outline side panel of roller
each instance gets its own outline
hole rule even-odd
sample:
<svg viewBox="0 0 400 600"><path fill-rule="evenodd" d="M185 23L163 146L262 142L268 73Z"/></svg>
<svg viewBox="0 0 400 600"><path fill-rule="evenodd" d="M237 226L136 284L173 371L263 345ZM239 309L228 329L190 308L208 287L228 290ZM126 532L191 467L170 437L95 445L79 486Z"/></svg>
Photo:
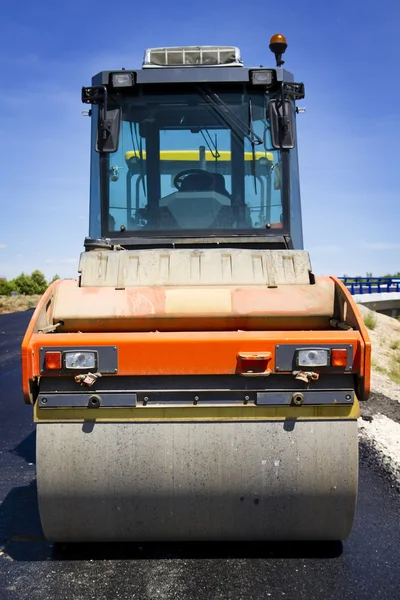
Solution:
<svg viewBox="0 0 400 600"><path fill-rule="evenodd" d="M46 539L57 542L97 541L196 540L292 540L299 539L332 540L345 539L350 533L355 509L358 473L357 420L305 421L110 423L40 423L37 427L38 487L40 515Z"/></svg>

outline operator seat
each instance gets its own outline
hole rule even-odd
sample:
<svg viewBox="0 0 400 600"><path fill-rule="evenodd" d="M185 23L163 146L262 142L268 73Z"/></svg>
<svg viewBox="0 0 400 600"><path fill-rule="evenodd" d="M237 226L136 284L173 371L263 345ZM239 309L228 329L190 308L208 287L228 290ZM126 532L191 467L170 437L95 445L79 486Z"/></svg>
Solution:
<svg viewBox="0 0 400 600"><path fill-rule="evenodd" d="M208 172L203 173L199 172L200 173L193 173L188 175L183 179L180 187L179 192L190 192L205 191L209 191L214 188L210 184L211 179Z"/></svg>
<svg viewBox="0 0 400 600"><path fill-rule="evenodd" d="M191 174L184 178L179 191L181 192L196 191L215 191L220 194L230 198L230 195L226 188L225 179L222 174L218 173L205 172L205 174L200 172ZM210 177L211 174L212 180Z"/></svg>
<svg viewBox="0 0 400 600"><path fill-rule="evenodd" d="M225 179L223 175L219 173L213 173L214 180L214 184L212 189L216 191L216 192L229 198L230 198L230 194L226 188Z"/></svg>
<svg viewBox="0 0 400 600"><path fill-rule="evenodd" d="M161 226L173 229L179 228L220 229L231 229L233 225L233 216L230 195L225 186L225 180L222 174L200 171L195 173L190 173L183 179L178 191L160 200L160 206Z"/></svg>

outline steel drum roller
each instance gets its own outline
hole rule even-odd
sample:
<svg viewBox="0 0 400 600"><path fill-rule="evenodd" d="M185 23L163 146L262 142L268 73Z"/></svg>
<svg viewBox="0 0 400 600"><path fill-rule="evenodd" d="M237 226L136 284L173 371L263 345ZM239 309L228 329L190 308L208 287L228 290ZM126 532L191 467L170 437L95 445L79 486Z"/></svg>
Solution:
<svg viewBox="0 0 400 600"><path fill-rule="evenodd" d="M347 538L351 528L356 500L358 466L357 423L354 419L333 421L265 422L107 423L42 423L37 426L38 482L40 513L45 536L53 542L155 540L269 540L302 539L334 540Z"/></svg>

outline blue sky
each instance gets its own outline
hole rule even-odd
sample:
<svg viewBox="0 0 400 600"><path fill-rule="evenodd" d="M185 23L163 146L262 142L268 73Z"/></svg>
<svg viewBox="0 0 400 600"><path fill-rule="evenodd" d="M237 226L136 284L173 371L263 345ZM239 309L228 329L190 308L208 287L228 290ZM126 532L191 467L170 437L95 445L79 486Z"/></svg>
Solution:
<svg viewBox="0 0 400 600"><path fill-rule="evenodd" d="M399 149L400 119L398 106L400 51L399 33L400 3L396 0L381 3L370 0L287 0L282 4L256 0L250 3L221 0L194 2L179 0L167 3L156 0L150 3L89 1L16 0L3 9L0 27L0 66L2 83L0 97L0 274L9 278L39 267L49 278L56 272L65 277L74 277L88 224L89 174L89 119L81 117L80 87L90 83L92 74L103 69L139 68L145 47L171 45L233 44L240 47L246 65L273 65L273 57L268 48L269 36L282 31L289 40L285 66L306 84L306 98L299 103L308 109L298 120L305 247L310 251L313 268L317 274L380 274L400 270L399 203L400 154Z"/></svg>

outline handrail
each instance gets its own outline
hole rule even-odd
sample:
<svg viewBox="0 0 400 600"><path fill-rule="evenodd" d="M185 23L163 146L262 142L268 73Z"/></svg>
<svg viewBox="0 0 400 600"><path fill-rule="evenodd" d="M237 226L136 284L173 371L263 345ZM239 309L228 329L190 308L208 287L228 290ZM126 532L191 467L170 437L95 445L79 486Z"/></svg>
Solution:
<svg viewBox="0 0 400 600"><path fill-rule="evenodd" d="M400 292L400 277L353 277L347 276L345 277L338 277L350 291L353 296L353 294L376 293Z"/></svg>

